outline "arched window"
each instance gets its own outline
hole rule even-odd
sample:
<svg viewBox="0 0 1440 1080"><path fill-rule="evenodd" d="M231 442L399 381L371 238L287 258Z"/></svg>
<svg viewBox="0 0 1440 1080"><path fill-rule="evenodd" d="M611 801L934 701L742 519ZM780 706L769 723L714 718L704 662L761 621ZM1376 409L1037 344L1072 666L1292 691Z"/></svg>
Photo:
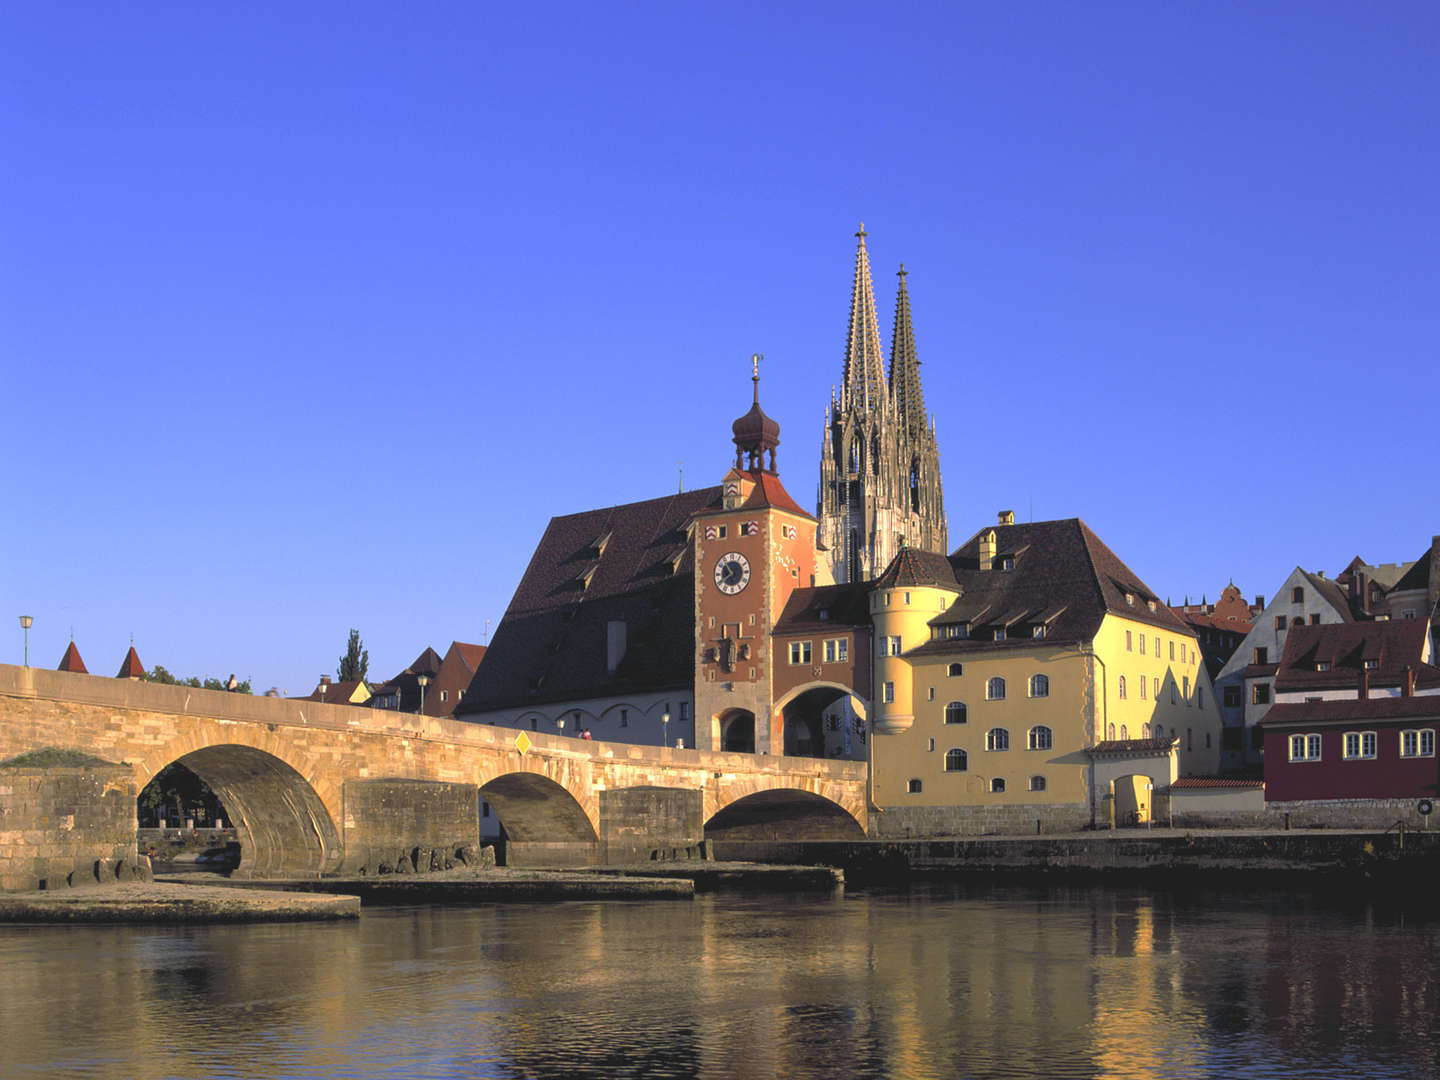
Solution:
<svg viewBox="0 0 1440 1080"><path fill-rule="evenodd" d="M1118 697L1121 699L1126 699L1127 695L1127 684L1125 676L1121 675L1118 681Z"/></svg>
<svg viewBox="0 0 1440 1080"><path fill-rule="evenodd" d="M989 679L987 683L986 696L988 700L1004 700L1006 695L1006 687L1005 678L996 676Z"/></svg>
<svg viewBox="0 0 1440 1080"><path fill-rule="evenodd" d="M1112 723L1108 725L1106 738L1110 741L1115 741L1116 737L1116 726Z"/></svg>
<svg viewBox="0 0 1440 1080"><path fill-rule="evenodd" d="M911 778L908 782L908 793L922 793L923 789L923 785L921 779L917 778Z"/></svg>
<svg viewBox="0 0 1440 1080"><path fill-rule="evenodd" d="M1032 675L1029 681L1029 696L1033 698L1049 697L1049 679L1047 675L1043 674Z"/></svg>
<svg viewBox="0 0 1440 1080"><path fill-rule="evenodd" d="M1035 775L1030 777L1029 787L1031 791L1045 791L1047 786L1045 776L1041 775Z"/></svg>
<svg viewBox="0 0 1440 1080"><path fill-rule="evenodd" d="M965 702L951 701L945 706L945 724L963 724L968 722L968 711Z"/></svg>
<svg viewBox="0 0 1440 1080"><path fill-rule="evenodd" d="M918 459L912 459L910 474L910 495L912 512L918 512L920 508L920 468Z"/></svg>
<svg viewBox="0 0 1440 1080"><path fill-rule="evenodd" d="M857 474L861 472L863 461L862 441L858 438L853 439L850 446L849 461L849 472L853 474Z"/></svg>
<svg viewBox="0 0 1440 1080"><path fill-rule="evenodd" d="M991 780L990 789L992 793L1004 793L1006 788L1004 779L998 777Z"/></svg>
<svg viewBox="0 0 1440 1080"><path fill-rule="evenodd" d="M1053 742L1053 736L1052 729L1044 725L1037 725L1030 729L1028 735L1028 747L1032 750L1048 750L1052 748Z"/></svg>
<svg viewBox="0 0 1440 1080"><path fill-rule="evenodd" d="M966 771L968 767L968 759L965 749L953 748L946 751L944 768L946 772L959 771Z"/></svg>
<svg viewBox="0 0 1440 1080"><path fill-rule="evenodd" d="M950 662L947 667L947 677L959 677L963 675L963 664L960 662Z"/></svg>
<svg viewBox="0 0 1440 1080"><path fill-rule="evenodd" d="M1128 726L1123 723L1120 727L1120 740L1128 740L1129 736L1128 731Z"/></svg>
<svg viewBox="0 0 1440 1080"><path fill-rule="evenodd" d="M992 728L986 734L986 751L1003 751L1008 750L1009 746L1008 730L1003 728Z"/></svg>

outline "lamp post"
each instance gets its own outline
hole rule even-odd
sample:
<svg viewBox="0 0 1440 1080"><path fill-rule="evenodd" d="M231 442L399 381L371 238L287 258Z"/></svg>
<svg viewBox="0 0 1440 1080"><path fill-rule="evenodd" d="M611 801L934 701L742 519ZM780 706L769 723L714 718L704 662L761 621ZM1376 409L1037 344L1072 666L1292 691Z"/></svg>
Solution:
<svg viewBox="0 0 1440 1080"><path fill-rule="evenodd" d="M430 680L428 675L421 675L417 676L417 681L419 688L419 712L423 714L425 688Z"/></svg>
<svg viewBox="0 0 1440 1080"><path fill-rule="evenodd" d="M668 709L662 713L661 721L662 723L662 747L669 745L668 740L668 727L671 718Z"/></svg>
<svg viewBox="0 0 1440 1080"><path fill-rule="evenodd" d="M24 666L28 668L28 631L33 623L33 618L29 615L20 615L19 620L22 627L24 639Z"/></svg>
<svg viewBox="0 0 1440 1080"><path fill-rule="evenodd" d="M563 716L560 716L556 721L559 734L563 736L566 722Z"/></svg>

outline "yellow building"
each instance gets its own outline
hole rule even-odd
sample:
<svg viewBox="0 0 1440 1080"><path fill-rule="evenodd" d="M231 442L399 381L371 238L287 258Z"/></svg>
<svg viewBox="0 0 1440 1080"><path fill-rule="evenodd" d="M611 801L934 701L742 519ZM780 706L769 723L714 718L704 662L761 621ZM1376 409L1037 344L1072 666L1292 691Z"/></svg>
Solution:
<svg viewBox="0 0 1440 1080"><path fill-rule="evenodd" d="M949 556L903 550L871 588L869 602L875 641L872 771L872 832L879 837L1056 831L1099 825L1147 823L1178 775L1213 775L1219 764L1220 718L1195 634L1078 519L1019 525L1008 512Z"/></svg>

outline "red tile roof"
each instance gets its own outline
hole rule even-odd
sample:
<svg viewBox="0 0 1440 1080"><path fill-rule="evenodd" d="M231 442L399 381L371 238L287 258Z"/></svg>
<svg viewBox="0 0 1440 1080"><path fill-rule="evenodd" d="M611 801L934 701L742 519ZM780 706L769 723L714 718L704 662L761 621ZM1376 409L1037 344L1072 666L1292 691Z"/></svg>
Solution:
<svg viewBox="0 0 1440 1080"><path fill-rule="evenodd" d="M131 645L116 677L121 678L143 678L146 673L144 668L140 661L133 645Z"/></svg>
<svg viewBox="0 0 1440 1080"><path fill-rule="evenodd" d="M75 673L89 673L73 641L71 640L58 666L57 670Z"/></svg>
<svg viewBox="0 0 1440 1080"><path fill-rule="evenodd" d="M1302 692L1308 690L1359 688L1363 674L1368 676L1370 688L1404 686L1407 667L1414 671L1417 688L1440 685L1440 670L1421 662L1429 626L1422 620L1385 620L1299 626L1289 630L1276 681L1276 692ZM1367 669L1366 662L1372 662L1377 666ZM1328 670L1315 670L1322 663Z"/></svg>
<svg viewBox="0 0 1440 1080"><path fill-rule="evenodd" d="M1088 750L1092 756L1116 756L1145 755L1150 756L1167 754L1177 745L1177 740L1170 737L1155 738L1100 741Z"/></svg>
<svg viewBox="0 0 1440 1080"><path fill-rule="evenodd" d="M1272 705L1259 724L1265 728L1288 728L1367 721L1396 721L1419 720L1440 722L1440 695L1331 700L1314 702L1289 702Z"/></svg>
<svg viewBox="0 0 1440 1080"><path fill-rule="evenodd" d="M775 474L757 470L746 474L756 483L741 508L755 508L768 506L789 511L804 517L814 520L813 516L801 508L789 495Z"/></svg>

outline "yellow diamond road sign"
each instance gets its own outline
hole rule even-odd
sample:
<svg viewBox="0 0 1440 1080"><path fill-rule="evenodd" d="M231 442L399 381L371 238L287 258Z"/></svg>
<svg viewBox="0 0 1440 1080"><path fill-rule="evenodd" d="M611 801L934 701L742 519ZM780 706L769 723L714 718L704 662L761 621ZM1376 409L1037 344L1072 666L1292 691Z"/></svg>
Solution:
<svg viewBox="0 0 1440 1080"><path fill-rule="evenodd" d="M514 745L522 755L526 754L533 743L526 732L521 731L514 740Z"/></svg>

